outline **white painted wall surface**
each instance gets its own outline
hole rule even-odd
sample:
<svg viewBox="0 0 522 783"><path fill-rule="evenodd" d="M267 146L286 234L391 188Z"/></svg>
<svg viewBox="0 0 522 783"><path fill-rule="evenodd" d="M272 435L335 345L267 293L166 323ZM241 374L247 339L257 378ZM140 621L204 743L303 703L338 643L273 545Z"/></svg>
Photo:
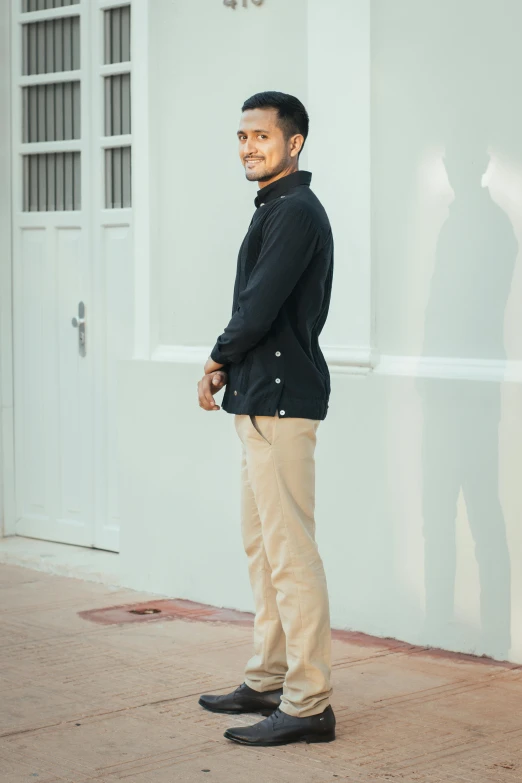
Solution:
<svg viewBox="0 0 522 783"><path fill-rule="evenodd" d="M243 101L254 93L271 88L298 95L310 109L312 131L301 157L301 169L313 169L313 186L319 189L336 235L336 274L340 287L334 292L330 318L321 338L324 345L342 349L343 357L369 355L371 323L370 280L370 186L369 8L367 0L268 0L261 6L239 4L234 11L217 0L202 0L197 3L157 0L149 6L150 96L151 265L156 305L154 316L158 345L210 346L229 320L238 249L252 216L257 186L247 182L239 160L236 135ZM344 169L330 152L339 132L348 134L343 156ZM351 232L345 232L346 215L350 216ZM338 101L339 92L349 97L346 103Z"/></svg>
<svg viewBox="0 0 522 783"><path fill-rule="evenodd" d="M251 217L256 188L245 181L239 161L236 135L243 99L273 84L283 91L306 94L306 20L302 0L273 0L262 7L227 8L219 1L187 2L156 0L150 7L150 81L151 99L150 110L151 144L153 265L159 270L160 344L206 345L215 333L221 333L230 315L237 251Z"/></svg>
<svg viewBox="0 0 522 783"><path fill-rule="evenodd" d="M382 358L375 371L364 376L333 372L330 411L317 432L317 535L328 575L333 626L522 662L522 489L522 414L521 357L522 111L519 104L522 57L516 38L522 22L519 0L393 0L372 0L372 266L375 323L374 346ZM235 131L242 99L262 88L294 91L306 101L313 82L303 43L307 39L318 70L322 65L306 22L304 0L268 0L259 8L228 10L218 2L185 3L156 0L150 18L152 258L162 345L210 346L228 320L237 250L252 213L255 187L244 182L235 157ZM228 607L253 609L239 529L239 444L230 415L200 411L195 397L200 365L142 360L120 363L120 473L122 505L122 565L128 585ZM370 334L371 312L363 263L360 300L355 306L348 248L365 244L359 221L347 209L345 223L337 225L338 244L345 249L337 267L335 308L346 296L347 310L357 307L355 319L333 310L328 344L359 346ZM349 123L339 121L317 151L317 193L329 199L342 167L361 143L360 126L352 139ZM324 99L356 102L343 53L333 69L330 48L324 61ZM369 3L322 1L322 6L350 36ZM362 170L349 166L364 195L365 150Z"/></svg>

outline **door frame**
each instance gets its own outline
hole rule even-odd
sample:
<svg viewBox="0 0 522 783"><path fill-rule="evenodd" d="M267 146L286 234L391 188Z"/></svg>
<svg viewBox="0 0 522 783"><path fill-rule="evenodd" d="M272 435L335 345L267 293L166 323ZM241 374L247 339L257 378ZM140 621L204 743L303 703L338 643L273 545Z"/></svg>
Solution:
<svg viewBox="0 0 522 783"><path fill-rule="evenodd" d="M13 22L13 0L0 0L0 106L3 110L3 120L0 124L0 538L16 535L15 433L14 420L14 398L13 245L12 225L13 215L13 118L12 102L13 74L11 33ZM133 358L150 360L154 341L154 317L151 305L150 262L150 219L149 140L148 113L142 110L149 103L148 64L148 0L132 0L131 46L133 93L131 106L133 131L132 136L133 157L132 176L133 208L133 236L134 313ZM124 0L98 0L95 6L109 8L125 4Z"/></svg>
<svg viewBox="0 0 522 783"><path fill-rule="evenodd" d="M12 73L11 58L11 0L0 0L0 104L2 108L4 120L0 124L0 434L0 536L14 535L16 519L15 506L14 444L14 410L13 387L14 379L13 332L12 264L12 151L11 108Z"/></svg>

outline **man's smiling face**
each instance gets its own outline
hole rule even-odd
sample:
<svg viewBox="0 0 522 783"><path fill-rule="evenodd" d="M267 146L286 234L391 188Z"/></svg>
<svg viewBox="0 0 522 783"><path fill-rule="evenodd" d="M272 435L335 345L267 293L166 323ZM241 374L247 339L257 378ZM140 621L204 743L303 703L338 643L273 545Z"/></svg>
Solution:
<svg viewBox="0 0 522 783"><path fill-rule="evenodd" d="M292 140L286 138L278 122L278 113L276 108L248 110L242 113L238 134L240 159L245 169L246 178L250 181L256 181L267 182L277 177L288 169L295 169L297 162L297 152L292 153Z"/></svg>

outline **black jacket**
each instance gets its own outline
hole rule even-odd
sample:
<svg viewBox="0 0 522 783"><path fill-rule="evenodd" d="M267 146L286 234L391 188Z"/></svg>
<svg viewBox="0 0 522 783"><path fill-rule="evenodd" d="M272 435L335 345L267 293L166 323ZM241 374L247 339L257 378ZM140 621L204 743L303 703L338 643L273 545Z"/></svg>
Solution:
<svg viewBox="0 0 522 783"><path fill-rule="evenodd" d="M223 409L229 413L273 416L278 412L280 416L322 419L326 417L330 392L329 371L318 342L329 309L333 272L333 237L326 212L310 188L311 172L297 171L259 190L255 203L257 208L239 252L231 320L211 352L213 361L224 365L229 377L222 404Z"/></svg>

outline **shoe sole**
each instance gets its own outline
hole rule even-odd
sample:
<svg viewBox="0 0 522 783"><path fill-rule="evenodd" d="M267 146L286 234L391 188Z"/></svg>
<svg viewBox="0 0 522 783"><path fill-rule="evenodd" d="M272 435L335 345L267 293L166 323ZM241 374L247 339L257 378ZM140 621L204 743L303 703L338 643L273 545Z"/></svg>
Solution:
<svg viewBox="0 0 522 783"><path fill-rule="evenodd" d="M202 703L198 700L198 704L204 709L210 712L221 714L237 715L244 714L260 714L266 717L270 716L278 707L260 709L242 710L237 711L231 710L215 709Z"/></svg>
<svg viewBox="0 0 522 783"><path fill-rule="evenodd" d="M228 732L225 732L224 737L230 741L247 746L254 747L262 747L283 745L301 742L306 742L307 744L318 743L328 743L336 740L335 731L327 734L318 734L306 735L300 738L293 740L269 741L254 743L228 735Z"/></svg>

